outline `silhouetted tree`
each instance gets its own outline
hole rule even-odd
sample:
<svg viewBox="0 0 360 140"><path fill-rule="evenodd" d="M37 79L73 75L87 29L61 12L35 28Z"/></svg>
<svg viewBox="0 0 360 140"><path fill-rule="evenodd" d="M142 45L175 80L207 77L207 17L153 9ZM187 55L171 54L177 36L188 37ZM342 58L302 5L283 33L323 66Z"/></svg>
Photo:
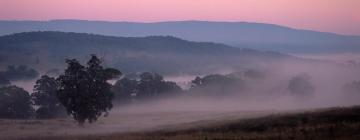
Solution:
<svg viewBox="0 0 360 140"><path fill-rule="evenodd" d="M138 81L124 77L116 82L113 87L113 91L115 96L115 100L119 103L123 104L130 103L132 99L133 96L137 96L136 95L138 88Z"/></svg>
<svg viewBox="0 0 360 140"><path fill-rule="evenodd" d="M138 97L143 98L147 98L154 97L159 95L159 88L158 88L160 84L163 80L163 78L161 75L154 73L145 72L140 75L140 77L139 90Z"/></svg>
<svg viewBox="0 0 360 140"><path fill-rule="evenodd" d="M11 118L22 119L31 117L33 113L33 109L31 105L31 99L29 93L23 89L15 86L6 86L8 87L4 87L0 88L0 118Z"/></svg>
<svg viewBox="0 0 360 140"><path fill-rule="evenodd" d="M145 72L140 75L140 80L138 85L138 89L137 98L142 99L157 98L157 97L170 95L177 92L181 91L181 89L176 83L165 81L164 80L162 76L156 73Z"/></svg>
<svg viewBox="0 0 360 140"><path fill-rule="evenodd" d="M310 83L310 76L306 74L300 74L300 75L293 77L289 82L288 88L290 91L292 93L296 95L301 95L301 96L305 95L309 95L313 94L315 90L314 86Z"/></svg>
<svg viewBox="0 0 360 140"><path fill-rule="evenodd" d="M63 75L60 75L58 79L59 83L59 89L57 95L60 101L65 107L68 113L69 114L82 125L86 120L90 123L96 121L104 112L107 116L108 111L112 108L112 104L113 94L111 91L111 85L107 81L121 74L118 70L108 68L107 70L101 66L101 61L93 54L91 58L87 63L87 67L82 66L78 61L74 59L66 61L68 66Z"/></svg>
<svg viewBox="0 0 360 140"><path fill-rule="evenodd" d="M170 81L166 81L161 84L164 84L160 87L162 87L160 91L163 92L173 93L177 93L182 91L181 87L176 84L175 82Z"/></svg>
<svg viewBox="0 0 360 140"><path fill-rule="evenodd" d="M39 118L52 118L57 117L64 116L65 112L64 108L59 101L56 95L58 88L58 82L53 78L46 75L44 75L39 79L37 80L35 85L34 87L34 91L31 95L34 105L40 106L39 107L36 111L36 117Z"/></svg>
<svg viewBox="0 0 360 140"><path fill-rule="evenodd" d="M191 85L190 91L193 92L210 94L219 95L223 95L230 94L235 92L240 92L245 86L244 81L241 79L237 77L232 77L229 75L212 74L202 77L203 78L197 77L191 81L192 87Z"/></svg>
<svg viewBox="0 0 360 140"><path fill-rule="evenodd" d="M194 88L202 85L202 79L198 76L197 75L195 79L191 81L191 87Z"/></svg>
<svg viewBox="0 0 360 140"><path fill-rule="evenodd" d="M122 103L129 103L133 101L134 100L141 101L149 99L156 99L160 97L163 97L173 95L182 91L182 90L176 83L168 81L165 81L162 76L156 73L144 72L139 76L141 80L130 79L126 77L121 79L116 82L113 88L115 95L116 100Z"/></svg>

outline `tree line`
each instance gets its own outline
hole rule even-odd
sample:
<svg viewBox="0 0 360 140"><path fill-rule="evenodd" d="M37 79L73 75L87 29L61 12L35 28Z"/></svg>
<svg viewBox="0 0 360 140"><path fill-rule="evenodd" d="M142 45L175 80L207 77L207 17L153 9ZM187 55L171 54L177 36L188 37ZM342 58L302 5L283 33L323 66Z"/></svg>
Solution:
<svg viewBox="0 0 360 140"><path fill-rule="evenodd" d="M67 66L64 73L55 78L45 75L41 76L36 82L34 86L33 93L30 94L23 89L13 85L9 85L0 87L0 118L10 118L23 119L30 118L47 119L51 118L71 116L81 124L87 122L91 123L97 120L101 116L106 116L112 108L114 102L121 105L147 101L171 96L172 97L186 92L188 94L205 94L208 96L225 96L245 91L247 86L245 80L250 79L258 80L267 77L264 72L253 70L248 70L241 73L233 73L225 75L217 74L212 74L201 77L197 77L191 81L191 86L188 90L184 90L174 82L164 80L163 76L156 73L144 72L135 77L131 77L123 76L120 71L112 68L106 68L102 66L102 61L93 54L85 66L81 64L75 59L66 60ZM309 74L300 74L290 79L287 87L290 92L296 95L306 96L314 93L315 89L311 82ZM352 92L360 92L360 82L354 82L344 86ZM120 78L112 86L108 81L115 78Z"/></svg>
<svg viewBox="0 0 360 140"><path fill-rule="evenodd" d="M96 121L101 115L107 115L110 110L113 106L112 100L115 98L122 103L129 102L130 96L134 96L141 101L149 99L153 99L165 95L165 93L178 93L182 90L175 82L164 81L163 77L159 74L146 72L141 74L139 80L134 80L126 78L122 78L116 82L114 86L109 84L108 80L121 77L122 73L118 70L111 68L105 68L101 65L102 61L96 56L92 55L86 66L81 65L76 59L72 59L66 60L67 66L63 74L56 78L45 75L41 76L36 82L34 86L33 93L30 94L22 88L8 84L0 87L0 118L13 118L18 119L37 118L41 119L71 116L81 124L87 121L90 123Z"/></svg>
<svg viewBox="0 0 360 140"><path fill-rule="evenodd" d="M45 75L41 76L36 82L34 86L33 93L30 94L23 89L12 85L4 86L0 88L0 118L15 118L19 119L34 118L44 119L49 118L64 117L68 115L72 117L81 124L87 121L91 123L95 121L102 115L106 115L113 106L113 101L119 104L127 104L146 101L177 95L185 91L174 82L164 80L163 76L156 73L144 72L135 78L123 77L121 72L112 68L104 68L100 59L93 54L91 58L84 67L75 59L66 60L67 66L63 74L56 78ZM212 86L216 84L223 88L229 88L228 84L235 81L242 81L221 75L210 75L202 78L198 77L192 81L193 85L191 89L196 89L198 90L207 85ZM121 77L113 86L109 84L108 80Z"/></svg>

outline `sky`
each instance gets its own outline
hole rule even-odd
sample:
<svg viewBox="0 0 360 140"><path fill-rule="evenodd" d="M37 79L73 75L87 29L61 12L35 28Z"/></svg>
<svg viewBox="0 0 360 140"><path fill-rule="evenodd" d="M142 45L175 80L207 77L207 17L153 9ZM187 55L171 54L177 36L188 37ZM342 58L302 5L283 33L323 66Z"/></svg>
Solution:
<svg viewBox="0 0 360 140"><path fill-rule="evenodd" d="M64 19L98 20L109 21L123 21L146 22L172 21L191 20L222 21L241 21L267 23L276 24L297 28L353 35L360 35L360 0L0 0L0 20L41 20Z"/></svg>

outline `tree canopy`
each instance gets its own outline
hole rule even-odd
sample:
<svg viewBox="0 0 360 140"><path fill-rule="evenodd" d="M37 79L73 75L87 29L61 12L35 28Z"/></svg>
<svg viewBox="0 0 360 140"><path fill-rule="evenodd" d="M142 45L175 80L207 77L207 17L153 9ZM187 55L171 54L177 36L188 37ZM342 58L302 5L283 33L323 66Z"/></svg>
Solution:
<svg viewBox="0 0 360 140"><path fill-rule="evenodd" d="M23 119L31 117L32 113L33 113L33 109L31 105L30 95L28 92L21 88L14 86L8 86L6 87L1 87L0 90L0 118L12 118Z"/></svg>
<svg viewBox="0 0 360 140"><path fill-rule="evenodd" d="M202 77L197 77L193 80L191 82L191 86L190 91L193 92L205 94L222 95L232 94L236 92L240 92L245 86L245 82L240 78L231 76L230 75L210 74L212 75L207 75L201 78Z"/></svg>
<svg viewBox="0 0 360 140"><path fill-rule="evenodd" d="M42 75L41 78L37 80L35 85L34 87L34 91L31 95L33 101L35 106L36 105L40 107L36 110L36 117L39 118L52 118L56 117L61 116L65 113L64 108L59 101L56 95L59 85L55 78L50 77L46 75Z"/></svg>
<svg viewBox="0 0 360 140"><path fill-rule="evenodd" d="M59 89L57 95L60 101L64 106L69 114L82 125L86 121L91 123L97 120L102 114L106 115L113 105L112 104L113 94L111 91L111 85L107 81L120 75L120 71L114 69L108 68L103 68L101 65L101 60L93 54L91 58L87 63L86 67L82 65L75 59L67 60L66 62L68 66L64 74L60 75L58 79L59 85Z"/></svg>
<svg viewBox="0 0 360 140"><path fill-rule="evenodd" d="M113 89L115 93L115 97L117 98L117 101L128 102L128 104L132 100L145 100L152 99L169 96L169 95L173 95L182 91L182 90L175 82L165 81L163 77L160 75L156 73L145 72L141 74L140 75L138 80L132 79L125 77L117 81L114 86Z"/></svg>
<svg viewBox="0 0 360 140"><path fill-rule="evenodd" d="M116 82L113 87L113 91L115 95L115 100L117 103L126 104L131 103L133 97L137 95L136 94L138 90L138 81L133 79L130 79L126 77L123 78L117 81Z"/></svg>

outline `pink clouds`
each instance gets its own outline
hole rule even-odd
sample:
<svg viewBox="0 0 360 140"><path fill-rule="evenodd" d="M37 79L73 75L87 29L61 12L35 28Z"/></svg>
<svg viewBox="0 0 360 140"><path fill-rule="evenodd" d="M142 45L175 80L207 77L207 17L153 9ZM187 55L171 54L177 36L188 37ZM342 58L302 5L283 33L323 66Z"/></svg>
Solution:
<svg viewBox="0 0 360 140"><path fill-rule="evenodd" d="M177 20L201 20L224 21L245 21L262 22L278 24L299 28L303 28L342 33L349 34L356 34L360 35L360 9L360 0L0 0L0 19L27 19L38 20L61 19L78 19L99 20L122 21L138 21L147 22Z"/></svg>

